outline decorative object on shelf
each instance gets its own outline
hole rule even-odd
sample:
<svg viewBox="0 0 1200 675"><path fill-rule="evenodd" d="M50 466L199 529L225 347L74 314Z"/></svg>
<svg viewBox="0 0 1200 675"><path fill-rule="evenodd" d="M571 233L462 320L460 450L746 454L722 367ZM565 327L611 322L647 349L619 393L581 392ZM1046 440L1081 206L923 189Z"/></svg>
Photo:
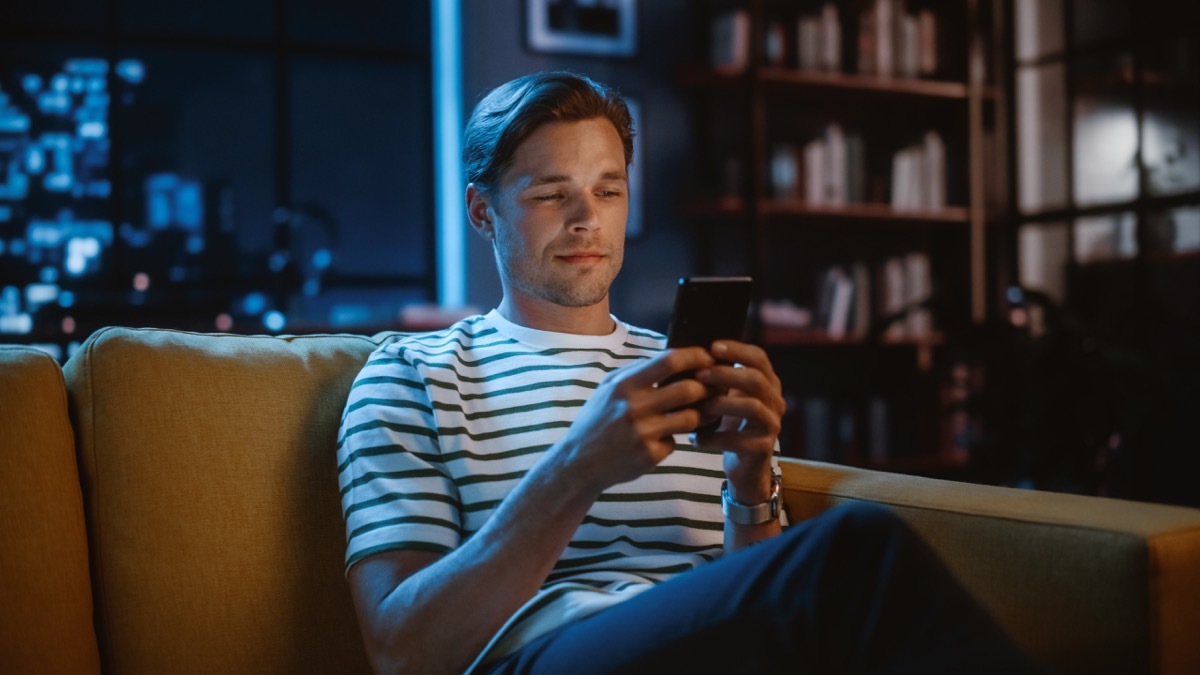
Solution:
<svg viewBox="0 0 1200 675"><path fill-rule="evenodd" d="M529 48L537 52L633 57L637 50L637 0L595 0L588 2L577 0L527 0L525 8L526 18L526 37Z"/></svg>

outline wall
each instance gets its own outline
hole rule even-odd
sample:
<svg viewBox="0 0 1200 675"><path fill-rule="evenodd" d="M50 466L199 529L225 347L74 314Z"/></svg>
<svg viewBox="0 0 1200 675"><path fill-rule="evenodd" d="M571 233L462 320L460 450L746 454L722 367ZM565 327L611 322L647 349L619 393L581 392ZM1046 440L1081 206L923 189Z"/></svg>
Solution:
<svg viewBox="0 0 1200 675"><path fill-rule="evenodd" d="M633 59L534 53L524 45L524 0L463 0L463 45L464 115L468 115L477 100L491 88L521 74L539 70L566 69L580 72L614 87L641 104L642 155L633 159L642 169L643 234L627 242L624 268L612 290L612 310L620 319L649 328L665 331L677 278L690 272L695 257L685 221L679 210L683 188L681 167L688 166L689 122L685 98L674 83L674 71L684 59L688 41L686 27L691 4L683 0L658 0L638 3L638 52ZM468 302L485 311L499 303L501 291L490 246L471 231L467 238Z"/></svg>

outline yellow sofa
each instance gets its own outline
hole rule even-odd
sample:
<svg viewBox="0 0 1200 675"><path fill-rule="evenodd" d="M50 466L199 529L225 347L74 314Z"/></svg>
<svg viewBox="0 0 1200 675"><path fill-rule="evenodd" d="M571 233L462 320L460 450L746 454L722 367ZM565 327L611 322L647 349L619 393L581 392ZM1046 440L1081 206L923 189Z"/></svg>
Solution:
<svg viewBox="0 0 1200 675"><path fill-rule="evenodd" d="M64 367L29 347L0 347L0 673L206 674L217 673L369 673L342 569L343 536L334 451L340 412L352 379L370 351L396 334L278 337L201 334L155 329L108 328L93 334ZM793 522L850 499L885 503L908 519L944 557L960 579L1034 655L1060 673L1200 673L1200 510L1106 499L978 486L790 460L783 465L786 507Z"/></svg>

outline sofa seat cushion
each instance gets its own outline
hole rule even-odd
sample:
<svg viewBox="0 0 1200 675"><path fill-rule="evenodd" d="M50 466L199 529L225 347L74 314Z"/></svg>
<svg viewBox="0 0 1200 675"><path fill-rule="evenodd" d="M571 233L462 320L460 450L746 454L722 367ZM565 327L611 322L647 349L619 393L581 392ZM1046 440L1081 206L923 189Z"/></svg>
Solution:
<svg viewBox="0 0 1200 675"><path fill-rule="evenodd" d="M65 367L77 430L84 497L88 509L98 628L105 671L125 674L369 672L342 567L345 539L337 481L335 447L340 418L352 380L377 343L367 337L346 335L284 337L199 334L157 329L107 328L92 335Z"/></svg>
<svg viewBox="0 0 1200 675"><path fill-rule="evenodd" d="M99 673L99 656L92 621L92 604L84 514L62 370L54 359L39 350L21 346L0 346L0 476L4 479L0 495L0 673Z"/></svg>

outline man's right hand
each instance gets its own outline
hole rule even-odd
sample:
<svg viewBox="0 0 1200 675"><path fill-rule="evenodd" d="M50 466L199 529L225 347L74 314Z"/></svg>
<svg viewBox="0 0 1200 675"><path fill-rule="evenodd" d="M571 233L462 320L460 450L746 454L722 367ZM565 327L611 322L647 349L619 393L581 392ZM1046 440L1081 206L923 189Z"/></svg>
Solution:
<svg viewBox="0 0 1200 675"><path fill-rule="evenodd" d="M674 434L693 432L702 420L700 414L693 406L709 395L708 389L695 379L684 379L659 387L659 383L673 374L710 367L715 363L708 351L698 346L668 350L654 357L611 373L584 406L559 445L560 459L571 466L571 475L591 480L596 494L613 485L633 480L650 471L674 450Z"/></svg>

